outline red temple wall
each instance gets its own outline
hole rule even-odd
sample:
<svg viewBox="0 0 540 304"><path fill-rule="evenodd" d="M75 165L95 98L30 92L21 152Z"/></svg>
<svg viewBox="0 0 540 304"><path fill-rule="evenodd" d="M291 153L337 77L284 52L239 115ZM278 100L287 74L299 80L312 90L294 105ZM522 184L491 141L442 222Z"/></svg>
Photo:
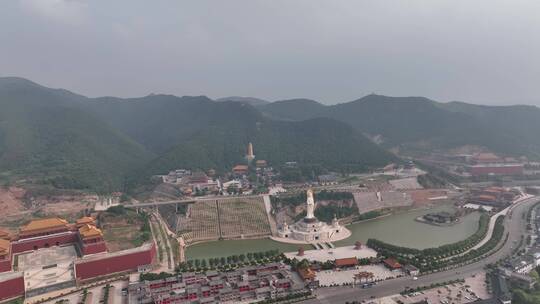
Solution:
<svg viewBox="0 0 540 304"><path fill-rule="evenodd" d="M3 281L0 281L0 301L18 297L23 296L25 291L24 288L24 280L22 276L14 278Z"/></svg>
<svg viewBox="0 0 540 304"><path fill-rule="evenodd" d="M149 250L118 256L110 256L104 255L103 258L77 262L75 265L76 277L77 280L86 280L115 273L129 271L135 271L140 266L152 264L155 256L155 246L152 246Z"/></svg>
<svg viewBox="0 0 540 304"><path fill-rule="evenodd" d="M78 242L77 232L66 233L66 234L46 236L34 239L23 239L16 241L12 242L12 253L20 253L37 249L45 248L60 245L70 244Z"/></svg>
<svg viewBox="0 0 540 304"><path fill-rule="evenodd" d="M519 165L515 165L517 166L509 166L499 167L495 166L491 167L471 167L471 174L474 175L487 175L491 174L506 175L519 175L523 174L523 166Z"/></svg>
<svg viewBox="0 0 540 304"><path fill-rule="evenodd" d="M12 270L11 269L11 259L7 259L5 260L0 260L0 272L4 272Z"/></svg>
<svg viewBox="0 0 540 304"><path fill-rule="evenodd" d="M101 243L88 244L86 243L82 244L82 251L83 255L93 254L102 252L106 252L107 250L106 244L103 242L99 242Z"/></svg>

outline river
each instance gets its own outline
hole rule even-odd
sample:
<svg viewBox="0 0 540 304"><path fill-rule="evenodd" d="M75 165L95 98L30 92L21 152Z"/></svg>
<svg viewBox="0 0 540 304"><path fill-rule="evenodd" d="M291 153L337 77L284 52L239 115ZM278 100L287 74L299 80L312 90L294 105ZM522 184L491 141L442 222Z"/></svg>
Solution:
<svg viewBox="0 0 540 304"><path fill-rule="evenodd" d="M352 236L345 240L333 243L337 246L351 245L358 241L365 242L370 238L376 238L395 245L411 247L421 249L438 246L463 240L473 234L478 229L479 212L471 213L462 218L459 223L448 227L435 226L415 221L416 217L430 212L445 211L451 211L454 207L446 204L428 209L416 210L398 213L376 219L361 222L347 226L352 232ZM267 239L256 239L252 240L233 240L215 241L197 244L187 248L186 255L188 259L217 257L228 256L242 253L263 251L277 249L283 252L296 251L300 245L292 244L286 244ZM304 245L306 249L311 249L311 245Z"/></svg>

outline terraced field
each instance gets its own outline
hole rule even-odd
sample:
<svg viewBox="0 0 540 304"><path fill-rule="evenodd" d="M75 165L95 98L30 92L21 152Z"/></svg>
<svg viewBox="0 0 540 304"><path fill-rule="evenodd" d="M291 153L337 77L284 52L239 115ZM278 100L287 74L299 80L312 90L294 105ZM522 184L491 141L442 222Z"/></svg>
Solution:
<svg viewBox="0 0 540 304"><path fill-rule="evenodd" d="M186 223L186 227L184 235L184 239L188 242L193 242L197 241L218 239L220 234L219 235L218 213L216 201L205 201L203 202L198 202L190 206L190 220Z"/></svg>
<svg viewBox="0 0 540 304"><path fill-rule="evenodd" d="M209 240L242 238L263 237L271 234L271 230L263 200L261 199L249 199L241 200L223 199L221 200L200 202L190 205L187 219L178 225L178 231L184 238L187 243Z"/></svg>
<svg viewBox="0 0 540 304"><path fill-rule="evenodd" d="M233 201L227 200L218 202L220 217L221 236L224 238L230 238L249 237L269 235L271 233L267 215L263 202L257 198L244 201Z"/></svg>

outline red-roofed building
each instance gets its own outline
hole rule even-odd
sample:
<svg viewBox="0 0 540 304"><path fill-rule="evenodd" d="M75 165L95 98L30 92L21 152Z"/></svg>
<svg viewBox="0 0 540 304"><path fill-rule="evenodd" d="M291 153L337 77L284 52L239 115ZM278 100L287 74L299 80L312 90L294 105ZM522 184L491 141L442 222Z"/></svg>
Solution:
<svg viewBox="0 0 540 304"><path fill-rule="evenodd" d="M266 168L267 166L267 161L265 160L257 160L255 163L257 168Z"/></svg>
<svg viewBox="0 0 540 304"><path fill-rule="evenodd" d="M396 270L398 270L402 268L402 266L396 259L392 258L388 258L384 260L383 261L384 265L388 268L393 271Z"/></svg>
<svg viewBox="0 0 540 304"><path fill-rule="evenodd" d="M244 175L248 173L249 167L246 165L235 165L232 170L234 174L239 175Z"/></svg>
<svg viewBox="0 0 540 304"><path fill-rule="evenodd" d="M472 157L472 161L479 164L484 163L498 163L503 162L503 159L502 159L496 155L490 152L486 152L484 153L480 153L476 154Z"/></svg>
<svg viewBox="0 0 540 304"><path fill-rule="evenodd" d="M334 264L337 268L352 267L358 265L358 260L356 257L352 257L350 258L346 258L336 259Z"/></svg>

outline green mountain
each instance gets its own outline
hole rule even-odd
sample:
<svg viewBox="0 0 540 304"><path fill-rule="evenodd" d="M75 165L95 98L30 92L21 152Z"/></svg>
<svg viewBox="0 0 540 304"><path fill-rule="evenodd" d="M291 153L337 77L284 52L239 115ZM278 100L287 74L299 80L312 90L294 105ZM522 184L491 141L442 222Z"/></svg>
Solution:
<svg viewBox="0 0 540 304"><path fill-rule="evenodd" d="M204 96L180 97L169 95L150 95L145 97L124 99L112 97L89 98L59 89L50 89L20 78L0 78L0 175L35 182L51 184L57 187L110 191L121 189L127 180L145 183L151 175L182 167L197 169L213 168L227 172L235 164L242 162L247 143L253 141L258 159L265 159L277 167L287 161L296 161L303 164L320 166L326 169L348 171L356 171L384 165L395 160L394 156L383 150L347 124L326 118L297 121L274 120L265 116L256 108L244 102L216 102Z"/></svg>
<svg viewBox="0 0 540 304"><path fill-rule="evenodd" d="M141 162L150 160L151 156L146 149L79 106L86 98L66 91L46 88L26 80L17 78L0 78L0 171L3 177L24 178L31 182L49 183L59 188L91 189L101 191L109 191L120 188L124 182L124 175Z"/></svg>
<svg viewBox="0 0 540 304"><path fill-rule="evenodd" d="M308 99L292 99L288 100L283 100L260 106L259 109L261 109L269 116L277 119L294 120L304 120L319 117L326 116L327 107L315 101Z"/></svg>
<svg viewBox="0 0 540 304"><path fill-rule="evenodd" d="M245 162L243 156L248 142L252 142L255 148L255 154L258 159L264 159L277 166L281 165L288 161L295 161L302 164L319 165L327 169L355 172L385 165L394 160L393 156L347 125L330 119L320 118L299 122L280 122L264 119L257 121L248 121L238 124L230 122L220 126L214 126L203 129L176 146L153 161L145 168L147 175L161 173L174 168L215 168L222 171L227 170L236 164Z"/></svg>
<svg viewBox="0 0 540 304"><path fill-rule="evenodd" d="M228 170L237 163L244 162L243 157L248 142L253 142L257 157L278 166L287 161L295 161L305 164L318 164L328 169L356 171L383 165L395 159L392 155L380 148L348 125L331 119L313 119L300 122L272 120L250 105L236 102L215 102L203 96L195 97L179 97L164 95L155 95L136 99L113 100L109 98L96 100L88 105L102 120L111 121L114 126L160 156L143 167L143 176L167 172L172 169L183 167L195 169L206 169L213 168L222 171Z"/></svg>
<svg viewBox="0 0 540 304"><path fill-rule="evenodd" d="M259 107L260 110L270 117L288 120L301 120L313 117L328 117L347 123L359 131L382 139L384 147L392 147L404 145L422 147L426 149L439 148L451 148L469 144L484 146L502 154L538 156L540 149L540 139L535 136L535 131L540 129L540 109L530 106L510 106L506 107L480 106L462 103L440 103L421 97L390 97L378 95L369 95L360 99L350 102L329 106L311 103L308 108L295 100L279 102Z"/></svg>

